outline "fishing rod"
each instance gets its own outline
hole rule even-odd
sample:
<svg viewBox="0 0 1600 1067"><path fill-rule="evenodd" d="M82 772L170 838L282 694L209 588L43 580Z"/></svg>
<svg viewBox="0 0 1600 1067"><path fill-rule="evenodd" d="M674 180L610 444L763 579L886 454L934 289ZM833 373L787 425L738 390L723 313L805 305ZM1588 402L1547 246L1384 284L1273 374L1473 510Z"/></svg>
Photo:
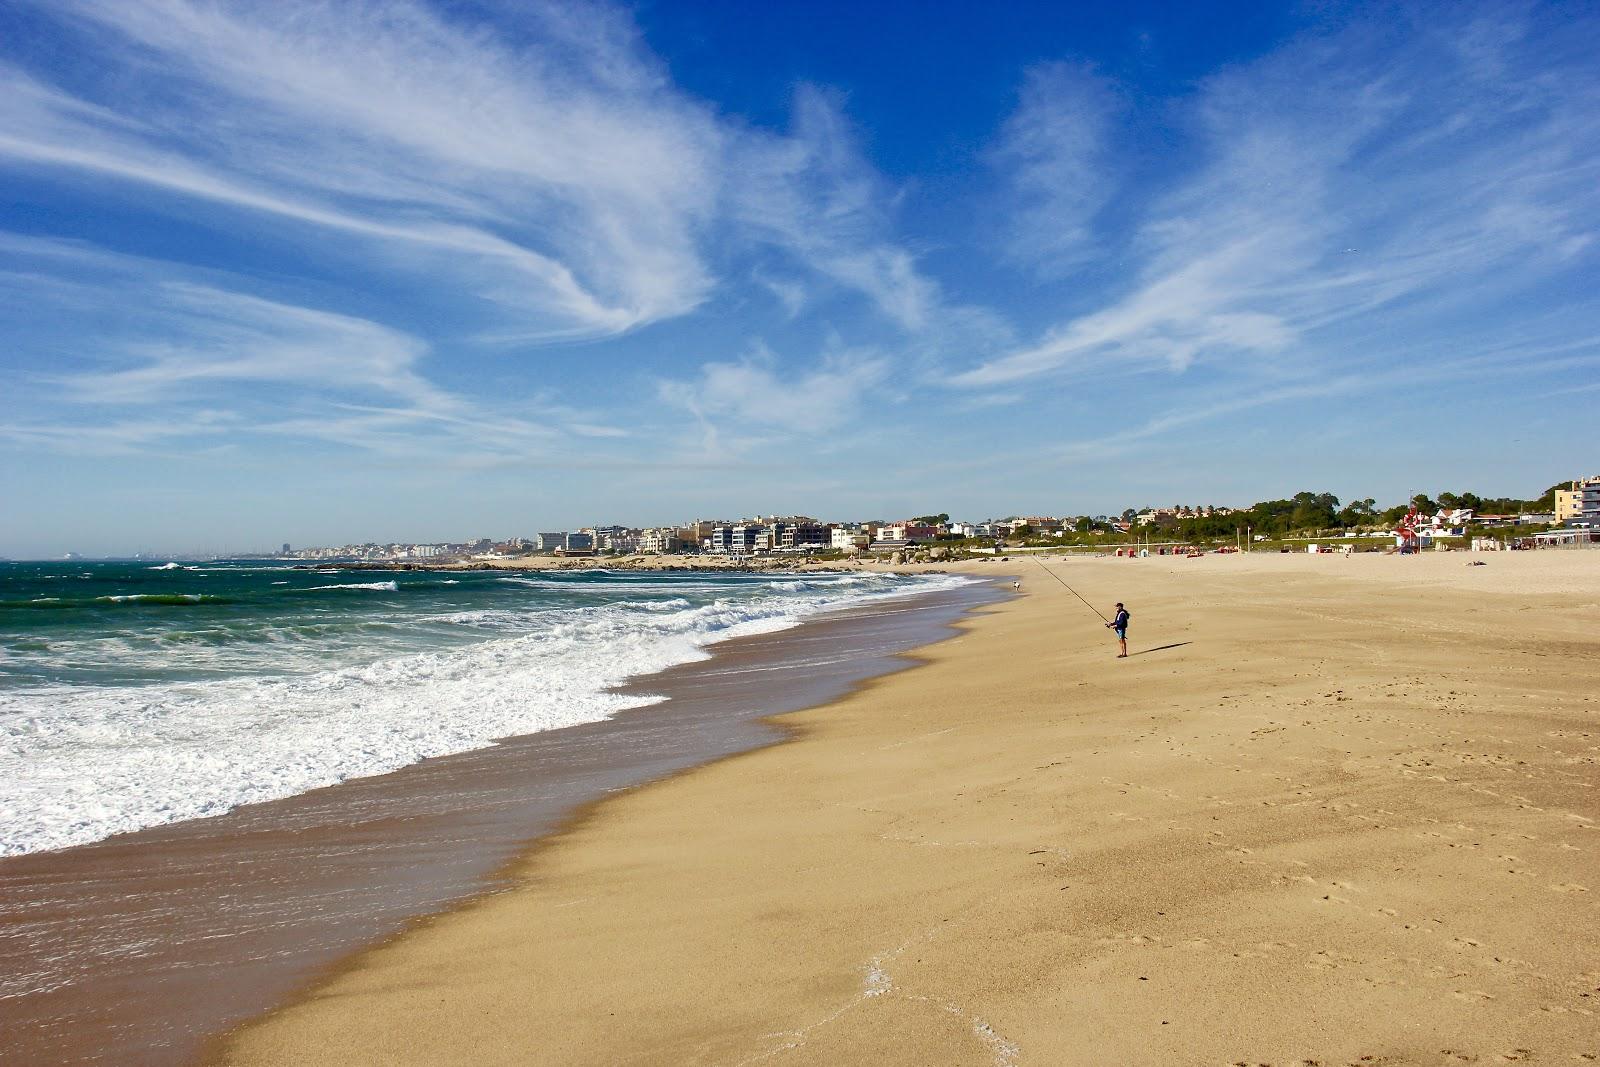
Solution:
<svg viewBox="0 0 1600 1067"><path fill-rule="evenodd" d="M1049 569L1038 557L1033 557L1033 561L1040 566L1042 570L1054 578L1105 622L1110 621L1096 608L1087 600L1054 572Z"/></svg>

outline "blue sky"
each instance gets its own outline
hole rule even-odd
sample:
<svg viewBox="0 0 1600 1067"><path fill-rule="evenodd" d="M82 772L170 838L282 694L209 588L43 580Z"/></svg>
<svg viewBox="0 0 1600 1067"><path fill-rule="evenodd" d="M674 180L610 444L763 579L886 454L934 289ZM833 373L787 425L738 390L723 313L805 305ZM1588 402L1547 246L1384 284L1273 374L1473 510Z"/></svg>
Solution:
<svg viewBox="0 0 1600 1067"><path fill-rule="evenodd" d="M182 0L0 0L0 496L0 555L215 550L373 539L444 540L609 522L643 524L780 511L830 518L1099 512L1146 504L1250 502L1309 489L1390 502L1421 490L1523 495L1600 467L1592 430L1600 386L1600 9L1593 5L826 4L216 3Z"/></svg>

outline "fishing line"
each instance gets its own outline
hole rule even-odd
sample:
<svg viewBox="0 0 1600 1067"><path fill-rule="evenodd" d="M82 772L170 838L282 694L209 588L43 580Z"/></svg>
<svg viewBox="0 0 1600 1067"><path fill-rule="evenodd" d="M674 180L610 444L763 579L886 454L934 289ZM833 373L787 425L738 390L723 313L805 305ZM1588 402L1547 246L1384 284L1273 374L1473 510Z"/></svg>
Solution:
<svg viewBox="0 0 1600 1067"><path fill-rule="evenodd" d="M1110 622L1104 615L1080 594L1054 572L1049 570L1038 557L1033 557L1033 561L1040 566L1042 570L1054 578L1105 622Z"/></svg>

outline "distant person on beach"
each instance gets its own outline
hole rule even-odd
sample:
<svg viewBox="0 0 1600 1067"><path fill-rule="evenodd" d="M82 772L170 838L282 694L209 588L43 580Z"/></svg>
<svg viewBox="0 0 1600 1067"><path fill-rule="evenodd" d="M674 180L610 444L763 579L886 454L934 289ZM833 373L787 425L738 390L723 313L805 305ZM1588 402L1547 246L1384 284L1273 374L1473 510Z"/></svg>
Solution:
<svg viewBox="0 0 1600 1067"><path fill-rule="evenodd" d="M1130 616L1122 603L1118 602L1116 606L1116 613L1113 619L1106 623L1107 628L1115 629L1120 645L1120 652L1117 658L1127 658L1128 652L1126 634Z"/></svg>

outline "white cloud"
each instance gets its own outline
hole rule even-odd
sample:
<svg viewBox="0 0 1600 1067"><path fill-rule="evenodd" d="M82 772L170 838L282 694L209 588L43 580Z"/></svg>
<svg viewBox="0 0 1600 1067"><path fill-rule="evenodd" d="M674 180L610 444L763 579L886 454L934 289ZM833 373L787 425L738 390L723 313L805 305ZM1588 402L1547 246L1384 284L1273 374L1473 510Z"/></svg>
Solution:
<svg viewBox="0 0 1600 1067"><path fill-rule="evenodd" d="M776 370L773 355L762 347L750 358L736 362L708 362L702 365L697 380L663 382L660 387L661 398L692 413L707 430L709 443L719 440L715 426L725 420L760 438L823 432L839 427L856 416L865 393L884 382L889 367L883 359L860 353L835 353L821 359L812 369L786 376Z"/></svg>
<svg viewBox="0 0 1600 1067"><path fill-rule="evenodd" d="M484 334L498 339L606 336L693 311L716 284L717 262L742 249L771 247L833 283L863 293L897 323L914 330L924 325L939 294L908 252L887 238L889 194L859 151L836 100L813 88L796 93L793 130L779 136L728 121L676 89L624 13L601 6L536 3L507 9L516 25L493 32L462 11L447 15L413 0L224 6L189 0L66 0L47 9L88 29L107 70L65 86L46 84L22 69L0 66L0 161L134 183L229 210L269 215L305 229L278 235L312 243L333 230L396 270L444 282L499 308L504 321L485 324ZM804 294L782 292L786 305L798 309Z"/></svg>
<svg viewBox="0 0 1600 1067"><path fill-rule="evenodd" d="M129 419L94 425L12 422L0 423L0 438L16 444L68 455L120 455L144 452L169 442L184 441L190 443L197 438L217 437L226 433L228 419L216 413L199 413L181 422L163 418Z"/></svg>
<svg viewBox="0 0 1600 1067"><path fill-rule="evenodd" d="M104 95L98 103L5 70L0 150L17 160L97 173L368 239L400 258L422 256L427 271L446 270L474 290L528 315L533 328L554 333L611 333L690 310L703 300L712 278L696 246L697 230L715 205L722 134L706 110L673 92L626 22L599 9L585 11L583 33L573 11L540 5L523 11L526 44L514 47L460 19L447 20L409 3L223 7L180 0L69 4L76 17L122 37L105 55L120 75L83 90Z"/></svg>
<svg viewBox="0 0 1600 1067"><path fill-rule="evenodd" d="M365 320L195 285L168 282L157 291L168 311L163 338L125 344L123 353L141 362L132 368L75 377L66 383L80 400L97 403L147 403L181 396L185 386L232 382L277 382L304 388L388 393L423 407L449 409L456 403L415 374L414 365L427 349L418 339Z"/></svg>
<svg viewBox="0 0 1600 1067"><path fill-rule="evenodd" d="M811 86L803 86L795 93L792 128L786 136L748 136L736 144L731 169L735 176L729 194L742 226L833 283L866 295L890 319L906 330L919 331L932 323L942 298L937 284L921 273L912 252L888 239L893 196L865 160L838 97Z"/></svg>
<svg viewBox="0 0 1600 1067"><path fill-rule="evenodd" d="M406 456L438 458L442 449L457 454L521 455L559 451L565 432L591 437L623 435L588 412L559 405L543 397L486 400L455 393L436 385L424 374L431 347L419 337L362 318L241 293L224 287L231 279L215 272L202 283L180 265L107 252L87 244L0 233L0 248L34 271L14 273L4 294L10 310L26 307L36 335L19 333L12 338L13 356L36 349L53 370L13 374L13 386L30 394L19 407L31 416L0 426L0 435L16 443L58 451L122 453L169 446L197 436L232 442L254 435L288 436ZM58 329L64 322L79 353L67 367L48 354L61 350Z"/></svg>
<svg viewBox="0 0 1600 1067"><path fill-rule="evenodd" d="M1435 334L1449 328L1452 303L1463 311L1524 287L1589 250L1600 202L1592 161L1600 151L1600 95L1591 69L1561 64L1543 46L1520 42L1513 26L1489 33L1480 23L1469 54L1458 48L1453 26L1413 29L1400 45L1361 25L1330 38L1307 38L1253 64L1219 74L1206 83L1188 109L1205 164L1156 203L1127 248L1143 264L1131 289L1048 329L1042 338L954 376L953 384L984 389L1040 376L1186 368L1200 360L1236 366L1347 361L1338 331L1384 323L1398 333L1425 313Z"/></svg>
<svg viewBox="0 0 1600 1067"><path fill-rule="evenodd" d="M1058 277L1094 252L1090 223L1116 190L1119 177L1110 167L1113 123L1125 107L1113 84L1087 64L1047 63L1028 71L1015 112L1007 119L991 157L1006 177L1012 229L1008 251L1011 259Z"/></svg>

